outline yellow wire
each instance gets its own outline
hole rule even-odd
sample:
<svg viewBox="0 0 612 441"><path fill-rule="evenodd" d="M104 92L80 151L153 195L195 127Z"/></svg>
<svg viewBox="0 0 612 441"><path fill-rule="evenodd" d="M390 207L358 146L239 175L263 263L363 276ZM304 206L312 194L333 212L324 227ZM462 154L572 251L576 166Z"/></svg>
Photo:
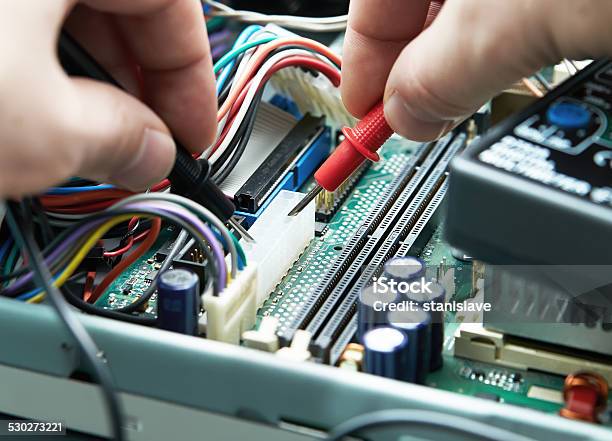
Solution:
<svg viewBox="0 0 612 441"><path fill-rule="evenodd" d="M109 220L100 226L92 235L83 246L75 255L68 265L60 275L52 284L56 287L61 287L73 274L89 252L102 237L112 228L118 224L127 221L136 216L146 219L152 218L154 216L146 216L131 214L126 214ZM45 292L41 292L27 301L29 303L38 303L43 300L46 294Z"/></svg>
<svg viewBox="0 0 612 441"><path fill-rule="evenodd" d="M60 275L52 284L56 287L61 287L73 274L89 252L102 237L112 228L118 224L127 221L136 216L145 219L153 218L155 216L149 215L137 214L125 214L111 219L103 224L97 229L73 258L68 265ZM40 303L45 297L46 293L44 291L27 300L28 303ZM231 283L232 279L228 270L227 284Z"/></svg>

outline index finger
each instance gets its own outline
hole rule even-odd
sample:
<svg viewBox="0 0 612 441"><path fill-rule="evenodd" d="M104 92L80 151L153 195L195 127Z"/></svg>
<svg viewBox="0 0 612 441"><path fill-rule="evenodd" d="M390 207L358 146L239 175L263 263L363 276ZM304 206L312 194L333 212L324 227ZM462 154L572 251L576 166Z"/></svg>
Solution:
<svg viewBox="0 0 612 441"><path fill-rule="evenodd" d="M171 0L81 0L93 9L118 15L116 21L128 48L141 69L145 100L167 124L179 140L193 152L200 152L213 141L216 131L216 111L215 82L207 36L205 18L199 1Z"/></svg>
<svg viewBox="0 0 612 441"><path fill-rule="evenodd" d="M431 0L352 0L350 3L349 20L344 46L342 76L342 96L347 109L357 117L363 117L377 102L382 99L387 78L395 61L404 47L423 30Z"/></svg>

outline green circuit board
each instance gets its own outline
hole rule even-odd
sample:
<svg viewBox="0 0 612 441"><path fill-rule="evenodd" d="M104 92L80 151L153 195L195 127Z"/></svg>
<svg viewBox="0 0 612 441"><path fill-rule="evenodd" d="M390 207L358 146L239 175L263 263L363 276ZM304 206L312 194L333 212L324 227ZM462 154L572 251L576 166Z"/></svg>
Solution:
<svg viewBox="0 0 612 441"><path fill-rule="evenodd" d="M381 152L382 159L367 170L344 203L329 223L325 232L321 237L316 237L293 266L258 312L258 319L270 315L278 318L280 329L297 314L310 290L319 281L320 277L332 264L342 251L344 244L361 224L375 202L382 194L385 188L398 174L407 161L416 144L392 138L383 148ZM303 187L302 192L308 192L314 183L310 182Z"/></svg>
<svg viewBox="0 0 612 441"><path fill-rule="evenodd" d="M154 260L155 253L165 245L169 240L173 239L176 235L174 227L166 227L161 232L156 242L147 253L146 253L125 271L111 284L102 296L97 300L96 305L102 307L109 309L114 309L123 307L132 303L138 299L150 285L156 272L161 265ZM144 316L154 317L156 309L156 294L154 294L149 301L145 311L143 311Z"/></svg>
<svg viewBox="0 0 612 441"><path fill-rule="evenodd" d="M396 177L416 145L396 138L386 144L381 153L383 159L365 172L340 209L329 222L323 234L312 241L258 311L257 327L262 317L270 315L277 317L281 327L293 318L307 297L311 289L341 253L343 245L359 226L378 197L382 195L386 185ZM475 396L556 414L563 405L553 400L542 400L528 397L531 387L544 388L553 392L552 396L559 396L563 385L563 377L539 372L515 370L453 357L454 332L459 325L453 314L447 314L444 349L444 366L439 370L428 375L426 382L428 386L466 395ZM454 257L451 249L443 240L443 225L439 224L419 255L427 264L428 277L443 278L452 285L452 300L463 301L473 296L473 279L472 262ZM118 308L134 301L149 287L151 275L160 266L154 259L154 254L177 235L172 226L163 230L157 242L150 250L115 281L96 304L108 308ZM155 316L155 295L144 313L149 316ZM314 183L308 182L301 191L307 192Z"/></svg>

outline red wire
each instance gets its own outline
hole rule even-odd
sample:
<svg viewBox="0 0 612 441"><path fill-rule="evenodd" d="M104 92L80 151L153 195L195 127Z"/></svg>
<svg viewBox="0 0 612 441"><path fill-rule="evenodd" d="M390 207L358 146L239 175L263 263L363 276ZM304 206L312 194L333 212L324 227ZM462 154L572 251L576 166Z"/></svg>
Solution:
<svg viewBox="0 0 612 441"><path fill-rule="evenodd" d="M113 205L117 201L113 200L108 201L104 201L90 204L85 204L81 206L75 207L50 207L45 209L51 212L63 214L86 214L101 211Z"/></svg>
<svg viewBox="0 0 612 441"><path fill-rule="evenodd" d="M127 244L119 250L112 251L108 251L103 253L103 257L108 257L110 258L119 256L124 254L131 249L133 245L135 240L133 235L130 235ZM128 232L131 232L135 227L138 221L138 217L133 217L128 224Z"/></svg>
<svg viewBox="0 0 612 441"><path fill-rule="evenodd" d="M51 208L55 207L78 206L88 202L97 202L101 201L114 200L127 197L134 194L130 192L121 190L102 190L100 191L95 191L71 194L72 195L52 196L43 196L41 199L45 207Z"/></svg>
<svg viewBox="0 0 612 441"><path fill-rule="evenodd" d="M122 259L120 263L113 268L105 277L99 285L95 289L92 295L91 302L95 302L115 280L116 278L132 264L148 251L158 238L161 227L161 222L160 218L153 218L150 231L146 238L133 252Z"/></svg>

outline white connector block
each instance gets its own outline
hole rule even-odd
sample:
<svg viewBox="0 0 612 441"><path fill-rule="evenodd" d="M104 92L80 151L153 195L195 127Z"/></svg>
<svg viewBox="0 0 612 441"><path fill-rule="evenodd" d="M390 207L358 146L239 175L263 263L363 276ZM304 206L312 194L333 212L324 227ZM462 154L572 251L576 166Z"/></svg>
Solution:
<svg viewBox="0 0 612 441"><path fill-rule="evenodd" d="M300 68L287 68L279 71L272 77L271 81L275 89L285 96L289 97L296 103L302 114L309 113L316 116L325 116L329 125L338 127L345 126L353 127L357 121L345 108L338 88L334 87L326 77L322 75L316 77ZM265 29L284 38L292 38L299 36L288 30L273 24L268 24Z"/></svg>
<svg viewBox="0 0 612 441"><path fill-rule="evenodd" d="M282 190L270 204L250 229L249 234L255 239L255 243L250 243L243 240L242 243L247 259L248 266L253 262L257 264L258 270L256 304L259 308L268 297L314 237L315 223L315 205L314 201L307 205L302 212L295 216L289 218L288 213L303 199L304 194Z"/></svg>
<svg viewBox="0 0 612 441"><path fill-rule="evenodd" d="M256 312L314 237L315 219L315 203L310 203L299 215L292 217L286 216L291 210L304 196L300 193L281 191L251 228L248 232L255 238L255 243L241 241L247 260L247 266L217 297L208 292L202 297L206 314L201 318L200 329L206 329L207 338L239 345L241 335L252 329L256 322Z"/></svg>
<svg viewBox="0 0 612 441"><path fill-rule="evenodd" d="M238 273L236 278L217 296L208 293L203 296L204 307L206 311L206 330L207 338L233 344L239 344L242 333L250 329L255 325L257 308L256 301L258 274L256 263L250 262L244 270Z"/></svg>

